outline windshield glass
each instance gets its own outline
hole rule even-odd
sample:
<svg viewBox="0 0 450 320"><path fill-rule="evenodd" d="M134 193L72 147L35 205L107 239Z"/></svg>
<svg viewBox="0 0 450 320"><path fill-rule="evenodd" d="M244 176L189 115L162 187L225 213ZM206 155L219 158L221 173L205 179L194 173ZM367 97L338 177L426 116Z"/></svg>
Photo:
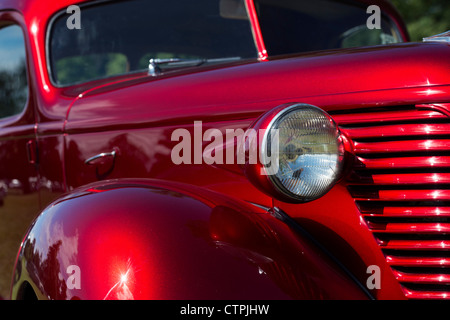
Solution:
<svg viewBox="0 0 450 320"><path fill-rule="evenodd" d="M257 51L243 0L223 1L215 0L180 1L176 0L131 0L80 7L80 29L68 27L69 14L64 11L54 21L51 27L49 38L49 59L52 78L55 84L62 86L148 69L150 60L168 62L176 59L182 60L183 64L160 63L157 67L163 69L179 65L192 66L208 63L217 63L246 58L257 58Z"/></svg>
<svg viewBox="0 0 450 320"><path fill-rule="evenodd" d="M167 0L123 0L111 2L98 2L80 6L79 19L79 28L69 28L71 15L64 10L53 20L49 32L48 53L51 77L54 85L65 86L113 76L147 70L152 76L168 70L227 62L258 57L244 0L203 0L189 1ZM320 50L366 46L401 42L401 37L394 24L387 16L380 15L380 29L368 29L367 22L370 15L366 12L368 6L351 0L254 0L265 45L270 56Z"/></svg>
<svg viewBox="0 0 450 320"><path fill-rule="evenodd" d="M319 50L377 45L401 42L400 34L393 23L385 16L380 13L379 25L380 29L368 29L367 22L371 15L367 13L368 6L355 1L323 0L255 0L255 5L259 20L260 26L269 56Z"/></svg>

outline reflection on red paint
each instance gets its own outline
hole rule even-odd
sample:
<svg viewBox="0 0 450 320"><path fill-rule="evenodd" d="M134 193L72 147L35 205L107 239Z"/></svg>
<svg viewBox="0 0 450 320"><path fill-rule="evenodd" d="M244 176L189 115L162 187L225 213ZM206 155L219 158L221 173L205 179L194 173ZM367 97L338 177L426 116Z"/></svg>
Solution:
<svg viewBox="0 0 450 320"><path fill-rule="evenodd" d="M129 274L131 270L130 266L126 271L126 272L120 274L119 281L109 290L107 294L103 299L104 300L116 299L121 300L134 300L134 297L128 285L129 283Z"/></svg>

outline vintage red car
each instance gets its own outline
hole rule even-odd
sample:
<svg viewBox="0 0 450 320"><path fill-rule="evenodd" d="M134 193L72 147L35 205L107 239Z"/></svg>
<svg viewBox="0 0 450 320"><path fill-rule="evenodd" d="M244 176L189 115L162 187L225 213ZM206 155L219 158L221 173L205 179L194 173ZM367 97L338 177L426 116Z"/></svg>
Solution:
<svg viewBox="0 0 450 320"><path fill-rule="evenodd" d="M281 0L113 1L72 1L2 0L0 10L0 296L12 299L449 299L450 295L450 54L448 33L420 43L411 43L399 14L387 0L327 0L305 1Z"/></svg>

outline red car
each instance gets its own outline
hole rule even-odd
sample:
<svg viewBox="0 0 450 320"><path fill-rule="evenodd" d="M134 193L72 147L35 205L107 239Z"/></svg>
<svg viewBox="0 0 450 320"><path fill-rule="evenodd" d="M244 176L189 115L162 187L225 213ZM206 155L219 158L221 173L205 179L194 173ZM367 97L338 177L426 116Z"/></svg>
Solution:
<svg viewBox="0 0 450 320"><path fill-rule="evenodd" d="M210 0L184 1L71 1L3 0L0 7L0 296L12 299L441 299L450 298L450 50L448 33L411 44L403 22L388 0L327 0L305 1L283 0Z"/></svg>

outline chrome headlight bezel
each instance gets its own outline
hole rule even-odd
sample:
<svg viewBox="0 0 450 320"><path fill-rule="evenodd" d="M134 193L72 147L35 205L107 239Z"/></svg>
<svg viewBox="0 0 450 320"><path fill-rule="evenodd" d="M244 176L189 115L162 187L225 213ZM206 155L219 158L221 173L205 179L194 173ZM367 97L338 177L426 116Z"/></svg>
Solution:
<svg viewBox="0 0 450 320"><path fill-rule="evenodd" d="M261 161L256 165L246 164L245 172L247 176L256 186L267 194L279 200L294 203L308 202L318 199L327 193L341 177L344 170L344 157L345 149L340 130L330 115L320 108L308 104L296 103L280 106L263 115L252 127L253 130L264 130L264 134L258 143ZM329 139L330 144L320 143L311 146L316 149L333 150L327 153L302 153L301 156L304 163L308 157L320 159L319 163L323 163L331 165L329 169L317 167L316 169L323 169L322 172L331 172L332 176L319 179L313 175L319 173L312 168L308 168L306 175L300 179L304 168L298 166L299 175L290 181L296 185L296 189L288 187L285 180L280 179L279 170L290 170L289 164L279 162L285 161L286 154L290 155L289 151L281 151L287 147L282 140L274 148L273 137L280 134L280 126L294 115L309 115L315 115L317 119L310 117L311 122L320 122L323 129L322 133L320 127L313 127L308 133L308 124L303 123L304 127L289 129L295 132L301 131L314 138L322 136ZM273 152L278 152L276 159L279 163L274 167L267 159L269 153L273 162ZM301 183L304 190L311 188L317 191L307 193L298 191ZM312 184L318 181L317 185L307 185L304 179L307 175ZM303 144L297 138L296 143ZM298 156L294 159L297 163Z"/></svg>

